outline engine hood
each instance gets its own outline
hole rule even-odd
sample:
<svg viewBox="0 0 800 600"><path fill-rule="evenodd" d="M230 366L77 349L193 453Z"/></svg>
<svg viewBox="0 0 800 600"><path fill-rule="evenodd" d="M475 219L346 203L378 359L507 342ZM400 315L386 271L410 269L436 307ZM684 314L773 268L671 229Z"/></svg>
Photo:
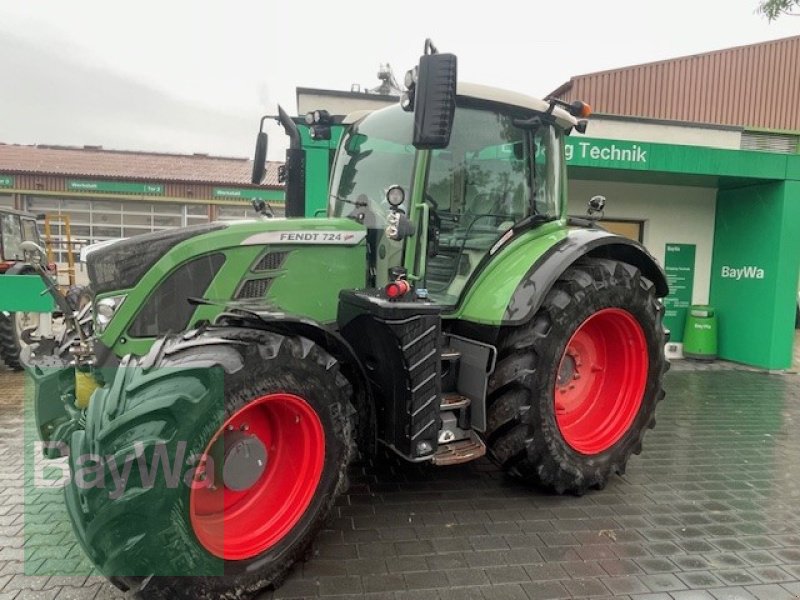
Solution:
<svg viewBox="0 0 800 600"><path fill-rule="evenodd" d="M167 252L181 242L196 236L225 228L225 223L210 223L182 228L139 235L95 248L86 255L87 271L93 291L98 294L118 289L124 289L132 286Z"/></svg>
<svg viewBox="0 0 800 600"><path fill-rule="evenodd" d="M91 252L88 258L89 272L99 300L113 296L118 304L109 323L100 334L100 341L117 354L146 352L154 339L169 332L182 331L201 321L213 321L226 306L249 304L324 323L335 323L337 315L339 291L364 287L367 276L366 247L367 229L352 219L274 219L219 223L134 237Z"/></svg>

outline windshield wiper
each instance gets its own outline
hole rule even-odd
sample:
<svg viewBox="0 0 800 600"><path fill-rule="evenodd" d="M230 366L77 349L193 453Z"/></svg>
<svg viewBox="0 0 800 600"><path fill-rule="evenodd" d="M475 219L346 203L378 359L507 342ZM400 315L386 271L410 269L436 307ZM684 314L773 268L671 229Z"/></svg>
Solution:
<svg viewBox="0 0 800 600"><path fill-rule="evenodd" d="M365 200L355 200L355 201L340 197L336 195L331 195L331 197L337 201L343 202L349 204L359 207L364 207L368 206L368 202Z"/></svg>
<svg viewBox="0 0 800 600"><path fill-rule="evenodd" d="M538 213L534 213L524 218L511 227L516 231L523 229L527 229L551 221L557 220L557 217Z"/></svg>

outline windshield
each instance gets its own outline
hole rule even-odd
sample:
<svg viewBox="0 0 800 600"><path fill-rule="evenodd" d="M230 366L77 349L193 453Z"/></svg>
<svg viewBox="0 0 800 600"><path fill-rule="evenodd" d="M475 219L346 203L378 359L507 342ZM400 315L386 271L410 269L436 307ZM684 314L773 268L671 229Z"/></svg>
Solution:
<svg viewBox="0 0 800 600"><path fill-rule="evenodd" d="M20 220L19 216L13 214L5 213L0 215L2 231L2 258L6 260L21 260L25 257L21 247L22 241L22 236Z"/></svg>
<svg viewBox="0 0 800 600"><path fill-rule="evenodd" d="M413 114L405 112L397 105L373 113L350 129L341 142L334 167L330 199L333 217L356 217L369 228L378 229L385 227L388 205L385 199L386 190L393 185L402 185L408 199L412 179L415 150L411 143Z"/></svg>

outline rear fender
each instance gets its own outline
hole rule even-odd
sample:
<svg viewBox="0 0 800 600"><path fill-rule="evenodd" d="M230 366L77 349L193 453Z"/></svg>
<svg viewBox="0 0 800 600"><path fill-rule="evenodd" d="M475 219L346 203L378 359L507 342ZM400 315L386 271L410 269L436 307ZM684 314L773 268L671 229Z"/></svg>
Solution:
<svg viewBox="0 0 800 600"><path fill-rule="evenodd" d="M455 315L458 319L479 326L484 332L488 329L496 332L499 327L521 325L531 320L540 307L546 294L564 271L582 257L587 256L615 259L637 267L655 286L657 297L665 297L668 292L667 280L662 268L644 246L633 240L597 228L572 228L547 236L541 236L528 243L508 244L509 248L498 253L484 270L485 275L478 277Z"/></svg>

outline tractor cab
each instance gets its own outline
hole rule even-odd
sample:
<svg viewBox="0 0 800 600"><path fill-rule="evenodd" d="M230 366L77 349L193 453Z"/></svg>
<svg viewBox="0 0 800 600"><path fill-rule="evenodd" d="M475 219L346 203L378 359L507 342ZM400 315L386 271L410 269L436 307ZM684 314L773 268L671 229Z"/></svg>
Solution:
<svg viewBox="0 0 800 600"><path fill-rule="evenodd" d="M29 240L41 246L41 241L35 216L29 213L7 209L0 209L0 273L5 273L15 265L19 264L21 266L30 261L31 257L22 247L22 243Z"/></svg>
<svg viewBox="0 0 800 600"><path fill-rule="evenodd" d="M537 99L475 84L458 84L450 142L440 149L419 149L413 144L414 116L398 105L375 111L355 122L343 137L334 164L330 190L329 214L333 217L349 217L367 226L374 260L373 285L386 285L390 270L397 264L407 265L409 278L434 301L446 305L456 304L467 283L490 250L518 224L541 224L563 218L563 138L578 121L564 110Z"/></svg>

